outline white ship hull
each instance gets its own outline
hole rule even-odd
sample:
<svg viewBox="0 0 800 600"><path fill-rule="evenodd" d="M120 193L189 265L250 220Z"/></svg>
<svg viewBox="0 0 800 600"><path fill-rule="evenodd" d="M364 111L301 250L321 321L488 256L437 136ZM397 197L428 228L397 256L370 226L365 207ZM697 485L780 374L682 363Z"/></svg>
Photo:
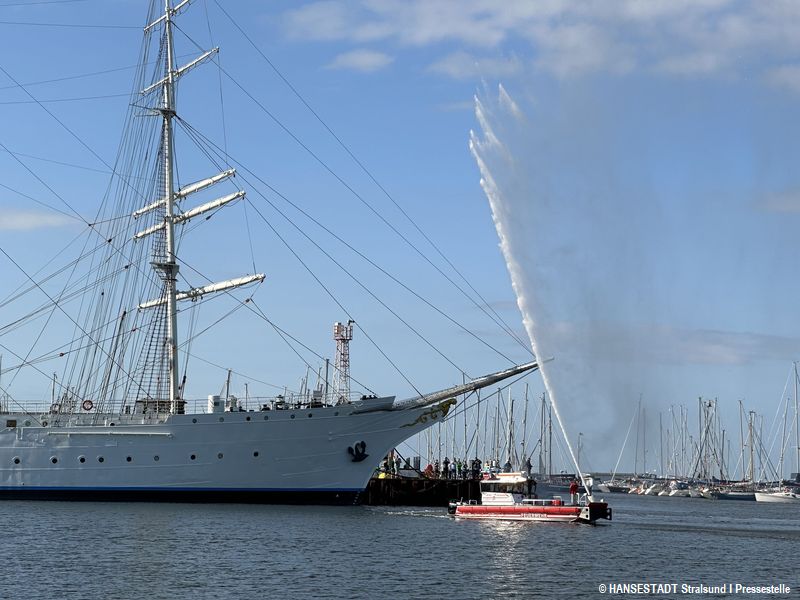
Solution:
<svg viewBox="0 0 800 600"><path fill-rule="evenodd" d="M34 416L8 414L0 416L0 485L0 495L7 498L89 499L341 503L355 502L381 460L394 446L445 416L453 402L448 400L431 406L359 413L356 404L302 409L157 416L109 415L94 425L76 423L52 426L53 415Z"/></svg>

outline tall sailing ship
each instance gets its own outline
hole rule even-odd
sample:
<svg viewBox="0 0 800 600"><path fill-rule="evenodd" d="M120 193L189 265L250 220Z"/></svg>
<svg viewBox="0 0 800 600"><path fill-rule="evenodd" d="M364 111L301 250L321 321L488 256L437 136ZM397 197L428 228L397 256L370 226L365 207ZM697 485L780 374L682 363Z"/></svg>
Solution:
<svg viewBox="0 0 800 600"><path fill-rule="evenodd" d="M31 412L7 400L0 415L0 498L350 503L356 501L382 458L397 444L445 418L457 397L538 368L533 361L438 391L398 401L394 396L350 398L348 393L323 393L322 388L263 401L257 409L241 409L234 398L211 395L202 410L184 398L186 375L179 362L179 306L262 282L263 272L181 290L178 227L222 210L246 196L242 188L190 207L199 193L234 181L235 169L228 168L190 185L178 186L175 140L177 83L185 74L212 58L218 49L209 50L182 66L177 66L173 38L175 21L191 0L152 2L137 79L137 95L131 107L111 190L115 206L104 202L90 226L92 240L79 259L88 264L86 275L30 315L42 315L45 310L68 317L76 336L59 353L68 362L59 381L54 377L51 407ZM67 299L82 294L79 320L62 307ZM42 285L31 277L29 290L46 293ZM341 364L334 377L348 377Z"/></svg>

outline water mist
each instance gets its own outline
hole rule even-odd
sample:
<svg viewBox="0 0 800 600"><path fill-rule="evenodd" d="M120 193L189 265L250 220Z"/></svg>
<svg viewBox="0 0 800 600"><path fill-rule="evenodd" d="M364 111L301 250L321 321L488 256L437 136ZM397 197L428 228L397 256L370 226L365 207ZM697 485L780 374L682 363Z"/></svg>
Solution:
<svg viewBox="0 0 800 600"><path fill-rule="evenodd" d="M492 115L482 100L475 97L475 113L481 128L482 138L470 131L470 148L481 172L481 185L489 201L502 252L505 259L524 324L534 353L539 361L539 369L555 415L576 470L585 488L589 490L559 410L557 393L549 374L548 358L555 350L541 343L537 328L536 311L533 305L533 292L529 286L530 280L522 263L531 258L525 249L525 240L519 236L519 230L509 225L516 215L514 203L499 189L495 179L495 171L501 170L512 191L516 184L516 173L519 166L512 151L503 144L495 133L492 124ZM495 109L502 112L502 118L523 121L526 117L501 85Z"/></svg>

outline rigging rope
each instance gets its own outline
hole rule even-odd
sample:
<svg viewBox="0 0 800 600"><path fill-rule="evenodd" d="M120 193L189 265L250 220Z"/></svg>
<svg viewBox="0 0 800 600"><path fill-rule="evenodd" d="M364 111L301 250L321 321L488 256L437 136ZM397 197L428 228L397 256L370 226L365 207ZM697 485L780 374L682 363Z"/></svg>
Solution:
<svg viewBox="0 0 800 600"><path fill-rule="evenodd" d="M472 285L469 281L453 263L402 207L344 142L328 125L297 89L262 51L218 1L214 0L215 4L254 49L272 69L283 83L287 86L323 127L400 212L436 252L467 285L483 304L477 302L438 268L399 232L393 229L406 243L414 249L432 266L466 297L470 300L513 339L527 351L532 353L530 345L520 338L495 310L491 305ZM272 114L268 113L286 132L291 134ZM493 312L495 318L487 314L484 306ZM295 138L303 148L308 149ZM227 72L226 76L231 77Z"/></svg>
<svg viewBox="0 0 800 600"><path fill-rule="evenodd" d="M352 245L269 184L247 167L233 158L234 163L277 196L363 260L379 271L469 335L508 361L514 363L512 359L477 335L472 329L468 328L387 271ZM273 203L260 192L256 186L247 181L247 177L241 176L246 183L250 183L255 192L299 232L334 262L336 262L318 243ZM219 147L189 124L179 118L179 123L201 139L206 144L219 151ZM353 277L343 266L337 265L349 275ZM462 369L456 367L460 372L465 373ZM360 281L356 280L361 286L365 287ZM402 318L398 317L403 323L407 324ZM442 354L438 349L434 348L440 355ZM445 357L448 362L453 363ZM430 345L429 341L425 340Z"/></svg>

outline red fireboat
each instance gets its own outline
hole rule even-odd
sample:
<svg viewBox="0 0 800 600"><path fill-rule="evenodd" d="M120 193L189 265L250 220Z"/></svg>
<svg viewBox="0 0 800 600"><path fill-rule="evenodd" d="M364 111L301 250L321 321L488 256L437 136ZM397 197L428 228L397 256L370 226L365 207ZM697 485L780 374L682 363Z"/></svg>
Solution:
<svg viewBox="0 0 800 600"><path fill-rule="evenodd" d="M481 494L481 502L450 502L447 513L456 518L551 522L572 522L594 524L599 519L612 520L612 510L605 501L594 501L590 493L580 497L577 503L566 503L558 496L546 499L538 499L531 491L534 482L521 472L500 473L486 473L480 484Z"/></svg>

